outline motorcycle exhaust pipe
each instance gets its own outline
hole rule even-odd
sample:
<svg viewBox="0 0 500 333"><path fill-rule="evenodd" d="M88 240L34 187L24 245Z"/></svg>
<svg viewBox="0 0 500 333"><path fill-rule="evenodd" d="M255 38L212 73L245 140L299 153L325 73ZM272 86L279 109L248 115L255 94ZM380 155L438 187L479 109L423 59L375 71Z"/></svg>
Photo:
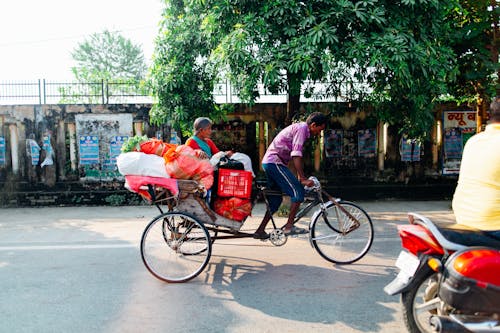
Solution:
<svg viewBox="0 0 500 333"><path fill-rule="evenodd" d="M474 332L469 330L459 323L455 321L449 317L439 316L432 316L429 321L432 328L434 332L441 333L469 333Z"/></svg>

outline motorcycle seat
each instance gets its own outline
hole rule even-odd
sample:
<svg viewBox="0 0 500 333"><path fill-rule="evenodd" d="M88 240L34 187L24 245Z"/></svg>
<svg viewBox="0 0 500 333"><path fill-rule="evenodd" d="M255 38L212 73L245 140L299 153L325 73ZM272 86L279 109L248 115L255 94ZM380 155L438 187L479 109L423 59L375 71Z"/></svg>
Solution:
<svg viewBox="0 0 500 333"><path fill-rule="evenodd" d="M500 240L497 239L480 230L467 229L463 229L447 228L439 227L438 229L447 240L451 242L467 246L482 246L491 247L496 249L500 249Z"/></svg>

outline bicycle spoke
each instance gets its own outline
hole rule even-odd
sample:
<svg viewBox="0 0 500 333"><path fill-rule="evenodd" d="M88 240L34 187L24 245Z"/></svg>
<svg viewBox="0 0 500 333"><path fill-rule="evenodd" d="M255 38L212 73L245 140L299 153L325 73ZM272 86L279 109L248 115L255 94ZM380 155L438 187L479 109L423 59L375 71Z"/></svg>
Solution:
<svg viewBox="0 0 500 333"><path fill-rule="evenodd" d="M193 217L183 213L170 212L161 215L153 220L146 228L141 239L141 255L146 268L156 277L167 282L185 282L197 276L206 266L209 260L211 253L211 246L210 237L205 227ZM170 233L169 237L165 236Z"/></svg>
<svg viewBox="0 0 500 333"><path fill-rule="evenodd" d="M370 217L360 208L354 204L347 202L342 202L338 203L341 207L330 201L324 208L324 211L315 218L311 225L311 240L313 245L320 255L330 262L341 264L345 264L354 262L362 258L368 251L371 246L373 239L373 228Z"/></svg>

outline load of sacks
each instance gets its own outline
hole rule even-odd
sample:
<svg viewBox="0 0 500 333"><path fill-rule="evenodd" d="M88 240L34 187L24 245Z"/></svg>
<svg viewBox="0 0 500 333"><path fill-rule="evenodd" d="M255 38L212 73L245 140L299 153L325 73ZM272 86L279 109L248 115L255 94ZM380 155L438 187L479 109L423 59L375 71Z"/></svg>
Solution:
<svg viewBox="0 0 500 333"><path fill-rule="evenodd" d="M127 178L125 186L131 190L137 191L142 183L149 180L142 177L153 177L196 180L208 190L214 185L214 169L223 168L233 169L232 164L238 169L247 171L251 174L250 178L255 177L250 158L242 153L233 153L229 159L224 152L216 153L210 160L198 158L191 147L184 145L170 144L158 139L144 136L135 136L128 139L122 146L122 152L117 158L117 165L119 172ZM221 196L212 201L213 207L216 213L227 218L241 222L251 214L252 207L249 196L243 198L234 196L228 197ZM163 180L160 184L171 185ZM146 197L149 195L142 191Z"/></svg>
<svg viewBox="0 0 500 333"><path fill-rule="evenodd" d="M130 138L122 147L122 152L117 158L117 166L120 173L125 176L128 175L184 179L191 179L200 182L206 189L210 189L213 184L213 168L209 160L199 159L191 147L184 145L170 144L155 138L148 138L144 136L136 136Z"/></svg>

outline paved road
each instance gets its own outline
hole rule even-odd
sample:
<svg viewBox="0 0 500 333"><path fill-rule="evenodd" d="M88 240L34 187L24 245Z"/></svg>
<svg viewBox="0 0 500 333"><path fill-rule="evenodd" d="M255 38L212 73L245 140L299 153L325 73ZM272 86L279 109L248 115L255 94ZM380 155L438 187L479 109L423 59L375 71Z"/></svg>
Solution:
<svg viewBox="0 0 500 333"><path fill-rule="evenodd" d="M383 201L379 202L358 202L372 217L375 227L375 241L368 255L356 264L336 266L322 259L310 246L306 237L291 239L284 247L274 247L270 243L249 239L222 240L215 243L211 260L206 270L193 280L184 284L167 284L154 278L143 266L138 248L141 234L148 221L159 212L153 207L83 207L0 209L0 283L1 287L0 332L280 332L403 332L398 298L385 295L381 289L397 273L392 265L401 248L395 227L405 222L407 211L420 212L436 221L450 222L453 218L448 201L430 202ZM250 230L257 224L263 207L255 207L254 215L242 228Z"/></svg>

